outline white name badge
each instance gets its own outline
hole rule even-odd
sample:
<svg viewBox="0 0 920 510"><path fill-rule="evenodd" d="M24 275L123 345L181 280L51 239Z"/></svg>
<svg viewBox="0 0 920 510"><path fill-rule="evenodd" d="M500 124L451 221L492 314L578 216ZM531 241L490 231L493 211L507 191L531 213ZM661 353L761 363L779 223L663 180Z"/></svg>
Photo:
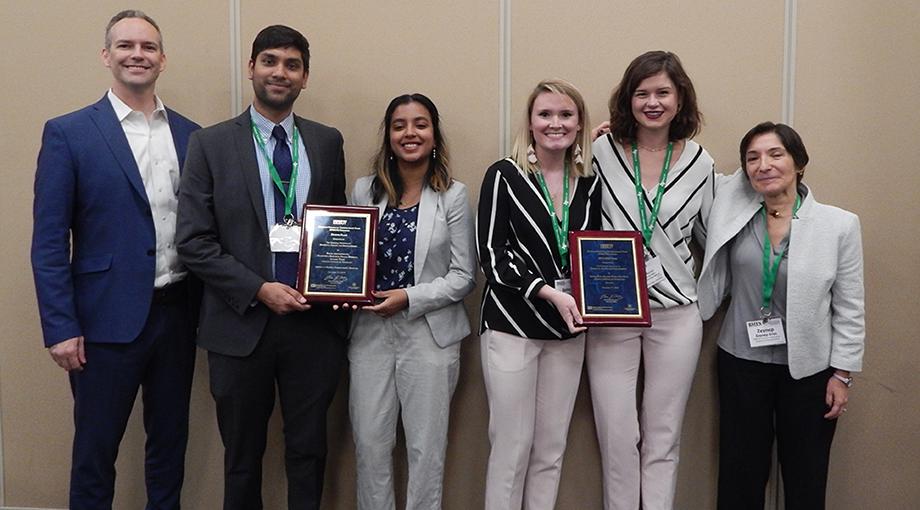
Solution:
<svg viewBox="0 0 920 510"><path fill-rule="evenodd" d="M554 283L554 288L557 290L567 294L572 295L572 288L570 279L557 279Z"/></svg>
<svg viewBox="0 0 920 510"><path fill-rule="evenodd" d="M647 287L650 288L659 283L665 280L665 277L661 262L658 257L646 256L645 261L646 271Z"/></svg>
<svg viewBox="0 0 920 510"><path fill-rule="evenodd" d="M760 319L752 321L747 321L747 331L751 347L753 348L776 345L781 345L786 343L784 331L781 319L777 317L766 319Z"/></svg>
<svg viewBox="0 0 920 510"><path fill-rule="evenodd" d="M273 253L290 253L288 252L298 253L300 249L301 233L301 225L295 223L291 225L281 224L276 224L271 227L269 234L270 248Z"/></svg>

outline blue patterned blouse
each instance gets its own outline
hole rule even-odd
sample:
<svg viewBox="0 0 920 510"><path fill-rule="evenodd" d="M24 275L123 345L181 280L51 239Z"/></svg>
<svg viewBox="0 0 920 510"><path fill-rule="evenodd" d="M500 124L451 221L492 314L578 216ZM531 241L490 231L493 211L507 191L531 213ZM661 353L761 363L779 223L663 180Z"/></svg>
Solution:
<svg viewBox="0 0 920 510"><path fill-rule="evenodd" d="M402 209L387 207L379 222L377 232L376 275L376 290L380 291L408 287L414 285L414 252L416 235L418 211L418 204L410 208Z"/></svg>

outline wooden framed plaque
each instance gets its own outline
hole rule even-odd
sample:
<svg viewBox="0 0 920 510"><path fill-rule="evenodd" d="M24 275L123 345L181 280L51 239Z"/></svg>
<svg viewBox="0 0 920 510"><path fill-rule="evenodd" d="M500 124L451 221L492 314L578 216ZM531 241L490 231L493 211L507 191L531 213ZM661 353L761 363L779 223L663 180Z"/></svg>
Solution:
<svg viewBox="0 0 920 510"><path fill-rule="evenodd" d="M379 210L375 207L331 206L305 204L302 213L302 229L297 281L296 289L305 296L308 302L370 304L374 302L373 293L375 282L375 265L376 232Z"/></svg>
<svg viewBox="0 0 920 510"><path fill-rule="evenodd" d="M647 327L652 325L647 291L643 241L640 233L636 231L576 231L569 233L572 291L584 324L588 326L614 326Z"/></svg>

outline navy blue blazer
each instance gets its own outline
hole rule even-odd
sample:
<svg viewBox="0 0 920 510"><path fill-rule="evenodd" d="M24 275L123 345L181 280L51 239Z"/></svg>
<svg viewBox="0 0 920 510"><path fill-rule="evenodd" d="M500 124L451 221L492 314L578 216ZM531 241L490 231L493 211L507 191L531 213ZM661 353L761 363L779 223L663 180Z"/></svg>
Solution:
<svg viewBox="0 0 920 510"><path fill-rule="evenodd" d="M108 98L104 96L97 103L45 123L35 178L31 258L45 346L50 346L73 337L84 336L85 342L127 343L133 341L144 327L151 304L155 274L155 231L151 211L141 176L125 135ZM169 109L167 115L181 170L183 166L189 135L201 126Z"/></svg>

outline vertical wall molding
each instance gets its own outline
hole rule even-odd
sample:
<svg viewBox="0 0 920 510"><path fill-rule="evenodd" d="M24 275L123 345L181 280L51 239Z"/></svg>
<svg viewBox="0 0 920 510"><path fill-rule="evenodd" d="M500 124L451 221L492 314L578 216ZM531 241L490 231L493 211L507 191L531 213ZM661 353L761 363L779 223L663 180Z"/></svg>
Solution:
<svg viewBox="0 0 920 510"><path fill-rule="evenodd" d="M503 157L509 154L511 150L511 106L510 102L511 90L511 0L500 0L499 5L499 107L499 157Z"/></svg>
<svg viewBox="0 0 920 510"><path fill-rule="evenodd" d="M3 445L2 422L3 424L2 415L2 405L0 405L0 508L5 504L5 487L4 483L5 477L5 473L4 469L5 463L3 455Z"/></svg>
<svg viewBox="0 0 920 510"><path fill-rule="evenodd" d="M797 16L798 0L785 0L784 25L783 77L782 90L782 122L791 126L794 124L795 85Z"/></svg>
<svg viewBox="0 0 920 510"><path fill-rule="evenodd" d="M781 122L790 126L794 126L795 82L797 31L797 0L785 0L784 19L783 61L782 76L782 103ZM781 474L776 443L772 450L771 479L765 503L765 508L776 510L781 510L785 509Z"/></svg>
<svg viewBox="0 0 920 510"><path fill-rule="evenodd" d="M242 92L241 88L242 78L240 47L240 41L241 37L240 28L240 0L228 0L229 20L229 47L230 69L230 116L235 117L242 112Z"/></svg>

